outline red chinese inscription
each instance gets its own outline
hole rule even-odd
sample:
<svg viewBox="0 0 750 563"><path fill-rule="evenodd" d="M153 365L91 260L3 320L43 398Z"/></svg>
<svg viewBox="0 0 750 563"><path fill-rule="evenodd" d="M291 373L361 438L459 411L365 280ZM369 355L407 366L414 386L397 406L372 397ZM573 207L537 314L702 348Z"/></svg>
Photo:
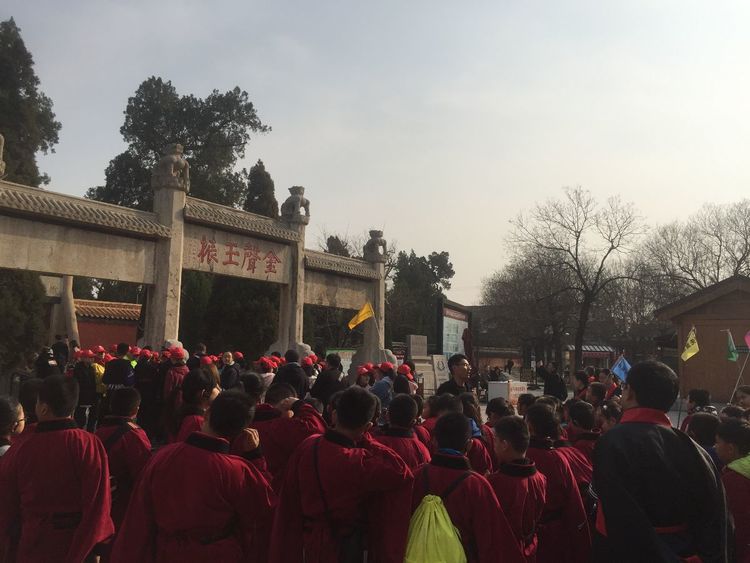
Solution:
<svg viewBox="0 0 750 563"><path fill-rule="evenodd" d="M221 263L224 265L230 265L237 266L240 264L235 259L235 257L239 257L240 251L236 249L239 245L236 243L231 242L227 242L225 245L225 253L226 259Z"/></svg>
<svg viewBox="0 0 750 563"><path fill-rule="evenodd" d="M198 254L198 258L201 263L205 263L210 265L212 263L218 263L217 251L215 243L215 240L208 239L208 241L204 235L201 240L201 245Z"/></svg>
<svg viewBox="0 0 750 563"><path fill-rule="evenodd" d="M273 251L269 251L266 255L264 259L266 263L265 273L277 273L276 265L281 263L281 260L277 257Z"/></svg>
<svg viewBox="0 0 750 563"><path fill-rule="evenodd" d="M255 245L247 243L244 247L244 253L242 267L251 272L254 273L256 268L256 263L261 260L259 249Z"/></svg>

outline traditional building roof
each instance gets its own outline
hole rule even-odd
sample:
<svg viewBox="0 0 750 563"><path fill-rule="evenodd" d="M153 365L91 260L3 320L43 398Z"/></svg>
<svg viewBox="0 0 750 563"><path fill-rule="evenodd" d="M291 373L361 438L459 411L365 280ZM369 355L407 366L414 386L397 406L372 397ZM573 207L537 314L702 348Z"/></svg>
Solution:
<svg viewBox="0 0 750 563"><path fill-rule="evenodd" d="M735 275L684 297L655 311L656 318L660 320L671 320L690 311L726 295L730 294L736 291L744 292L750 294L750 278L740 275Z"/></svg>
<svg viewBox="0 0 750 563"><path fill-rule="evenodd" d="M116 320L139 321L141 309L141 304L79 299L75 299L74 301L76 312L76 316L80 318L90 318L112 320Z"/></svg>

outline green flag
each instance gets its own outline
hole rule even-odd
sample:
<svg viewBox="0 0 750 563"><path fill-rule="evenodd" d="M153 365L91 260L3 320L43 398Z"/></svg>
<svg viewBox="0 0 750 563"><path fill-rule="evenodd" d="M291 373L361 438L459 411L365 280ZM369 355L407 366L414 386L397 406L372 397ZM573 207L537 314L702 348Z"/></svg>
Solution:
<svg viewBox="0 0 750 563"><path fill-rule="evenodd" d="M739 355L735 346L731 332L731 331L727 330L728 336L728 343L727 358L729 361L736 362L738 359Z"/></svg>

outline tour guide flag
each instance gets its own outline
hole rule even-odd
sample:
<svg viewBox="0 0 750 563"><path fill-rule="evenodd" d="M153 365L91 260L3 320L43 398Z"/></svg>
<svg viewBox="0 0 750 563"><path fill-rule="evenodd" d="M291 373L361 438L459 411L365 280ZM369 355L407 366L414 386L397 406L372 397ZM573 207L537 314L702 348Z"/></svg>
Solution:
<svg viewBox="0 0 750 563"><path fill-rule="evenodd" d="M732 335L730 330L727 330L728 340L727 360L734 362L738 361L739 354L734 344Z"/></svg>
<svg viewBox="0 0 750 563"><path fill-rule="evenodd" d="M368 301L354 317L350 320L347 327L351 330L369 318L374 317L374 312L370 303Z"/></svg>
<svg viewBox="0 0 750 563"><path fill-rule="evenodd" d="M685 362L695 355L699 352L699 347L696 335L696 331L694 325L688 335L684 350L681 355L681 359Z"/></svg>
<svg viewBox="0 0 750 563"><path fill-rule="evenodd" d="M631 367L622 354L620 356L613 366L610 368L611 372L618 376L622 381L627 381L627 375Z"/></svg>

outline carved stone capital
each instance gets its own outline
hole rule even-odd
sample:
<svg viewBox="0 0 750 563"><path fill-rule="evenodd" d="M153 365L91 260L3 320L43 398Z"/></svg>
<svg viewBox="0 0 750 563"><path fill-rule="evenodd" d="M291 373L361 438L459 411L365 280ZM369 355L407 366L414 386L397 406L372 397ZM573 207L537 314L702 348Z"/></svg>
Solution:
<svg viewBox="0 0 750 563"><path fill-rule="evenodd" d="M369 231L370 239L363 247L363 260L373 263L386 263L387 244L383 236L383 231L372 230Z"/></svg>
<svg viewBox="0 0 750 563"><path fill-rule="evenodd" d="M190 188L189 169L189 164L183 155L183 146L180 144L172 144L165 147L163 155L152 171L151 186L154 190L165 188L170 189L180 190L188 193Z"/></svg>
<svg viewBox="0 0 750 563"><path fill-rule="evenodd" d="M304 187L300 186L294 186L289 189L290 195L281 206L280 211L282 221L289 223L301 225L305 225L309 224L310 214L310 202L304 196ZM304 215L302 212L304 209Z"/></svg>

